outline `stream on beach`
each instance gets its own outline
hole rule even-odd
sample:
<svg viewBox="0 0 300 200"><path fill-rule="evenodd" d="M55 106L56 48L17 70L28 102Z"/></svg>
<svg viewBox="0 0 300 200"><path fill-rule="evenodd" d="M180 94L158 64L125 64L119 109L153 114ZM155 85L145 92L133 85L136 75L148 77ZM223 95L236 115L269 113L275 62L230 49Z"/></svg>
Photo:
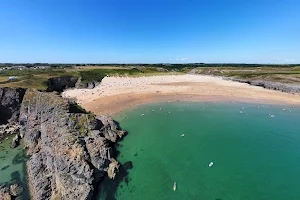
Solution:
<svg viewBox="0 0 300 200"><path fill-rule="evenodd" d="M251 200L281 200L300 199L299 181L300 175L300 108L283 105L272 105L233 103L176 103L149 104L130 109L118 114L114 118L120 125L122 129L128 130L129 134L120 142L117 148L119 154L117 158L121 163L122 167L115 181L105 179L98 189L98 199L115 199L119 200L150 199L176 199L180 200L185 199L238 200L244 199ZM177 182L177 190L173 191L173 183Z"/></svg>

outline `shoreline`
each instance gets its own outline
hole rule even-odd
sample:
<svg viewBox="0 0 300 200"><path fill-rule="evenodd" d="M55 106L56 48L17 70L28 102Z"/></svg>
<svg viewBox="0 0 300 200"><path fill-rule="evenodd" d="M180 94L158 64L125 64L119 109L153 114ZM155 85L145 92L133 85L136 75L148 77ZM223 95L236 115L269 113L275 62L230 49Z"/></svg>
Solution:
<svg viewBox="0 0 300 200"><path fill-rule="evenodd" d="M135 106L151 103L174 101L185 102L235 102L255 103L293 105L300 105L300 95L290 94L278 91L266 89L258 86L254 86L243 83L236 82L218 77L199 75L166 75L164 76L136 77L105 77L99 86L92 89L70 89L62 93L63 97L76 99L76 102L85 109L96 114L112 115Z"/></svg>

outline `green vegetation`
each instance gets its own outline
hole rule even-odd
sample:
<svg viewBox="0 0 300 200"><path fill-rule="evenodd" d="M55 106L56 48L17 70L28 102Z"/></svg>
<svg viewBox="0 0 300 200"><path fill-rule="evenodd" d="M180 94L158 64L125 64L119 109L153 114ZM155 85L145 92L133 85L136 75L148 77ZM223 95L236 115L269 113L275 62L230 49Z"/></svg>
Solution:
<svg viewBox="0 0 300 200"><path fill-rule="evenodd" d="M294 83L299 84L300 82L300 67L298 66L287 67L277 66L273 66L271 67L234 67L206 68L200 67L196 68L196 73L200 74L211 75L217 76L230 77L247 80L261 80L278 82L285 83Z"/></svg>
<svg viewBox="0 0 300 200"><path fill-rule="evenodd" d="M100 82L105 76L146 76L172 74L182 74L190 72L192 69L196 69L196 73L200 74L220 76L232 77L250 80L258 79L288 83L300 82L300 65L269 65L247 64L206 64L202 63L180 64L44 64L40 63L32 64L4 64L0 64L0 67L15 66L21 65L26 66L26 70L6 70L0 71L0 87L14 87L35 88L41 90L46 90L47 86L47 82L49 78L69 76L76 77L82 77L82 82L85 84L94 81ZM33 69L31 68L39 65L51 66L51 68L45 69ZM8 81L9 76L17 76L17 79L13 81Z"/></svg>
<svg viewBox="0 0 300 200"><path fill-rule="evenodd" d="M34 70L9 70L0 72L0 87L16 87L33 88L41 90L45 90L47 87L47 82L49 78L67 76L79 76L77 72L69 71L62 69L38 69ZM8 81L8 77L10 77L11 76L16 76L17 78L16 80L12 81Z"/></svg>
<svg viewBox="0 0 300 200"><path fill-rule="evenodd" d="M111 68L111 69L100 69L85 70L79 71L80 76L82 77L82 81L85 83L87 82L96 81L100 82L105 76L149 76L154 75L165 74L166 72L165 73L157 71L155 68L151 68L144 67L142 68L130 68L118 69L120 68L115 69Z"/></svg>

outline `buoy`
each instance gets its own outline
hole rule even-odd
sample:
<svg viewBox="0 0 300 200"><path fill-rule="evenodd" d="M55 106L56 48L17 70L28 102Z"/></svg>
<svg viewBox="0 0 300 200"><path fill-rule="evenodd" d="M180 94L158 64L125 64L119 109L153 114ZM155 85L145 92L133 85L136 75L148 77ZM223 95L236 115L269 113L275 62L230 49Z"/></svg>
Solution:
<svg viewBox="0 0 300 200"><path fill-rule="evenodd" d="M212 162L210 162L208 166L211 167L212 167L214 163Z"/></svg>
<svg viewBox="0 0 300 200"><path fill-rule="evenodd" d="M184 137L185 135L186 134L181 134L181 137Z"/></svg>
<svg viewBox="0 0 300 200"><path fill-rule="evenodd" d="M144 114L141 114L141 116L144 116Z"/></svg>
<svg viewBox="0 0 300 200"><path fill-rule="evenodd" d="M173 190L176 191L177 186L175 181L173 185Z"/></svg>

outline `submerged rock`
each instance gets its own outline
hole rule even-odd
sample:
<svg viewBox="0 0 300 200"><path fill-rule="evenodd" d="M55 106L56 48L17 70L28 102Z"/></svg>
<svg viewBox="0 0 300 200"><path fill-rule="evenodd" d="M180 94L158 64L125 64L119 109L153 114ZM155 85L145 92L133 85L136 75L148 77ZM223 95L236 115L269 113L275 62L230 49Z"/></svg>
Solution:
<svg viewBox="0 0 300 200"><path fill-rule="evenodd" d="M16 135L15 136L12 141L11 148L16 148L19 144L19 135L18 134Z"/></svg>
<svg viewBox="0 0 300 200"><path fill-rule="evenodd" d="M110 179L115 179L115 177L117 173L119 170L120 165L114 158L111 163L109 165L108 172L107 170L108 176Z"/></svg>

